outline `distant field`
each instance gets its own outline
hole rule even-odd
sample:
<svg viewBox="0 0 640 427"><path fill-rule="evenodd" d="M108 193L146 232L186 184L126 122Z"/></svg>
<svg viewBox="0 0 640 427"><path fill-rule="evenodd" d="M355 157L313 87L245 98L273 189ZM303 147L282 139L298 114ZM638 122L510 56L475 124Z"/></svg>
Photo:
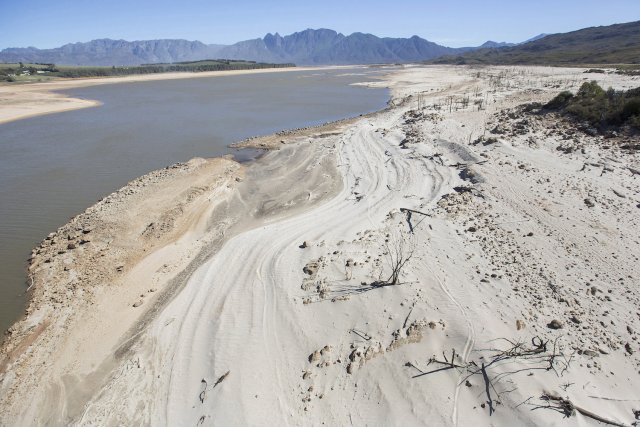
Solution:
<svg viewBox="0 0 640 427"><path fill-rule="evenodd" d="M198 72L255 69L295 67L295 64L281 64L259 63L253 61L231 60L218 59L188 62L145 64L138 66L124 66L120 67L112 66L69 66L71 65L11 63L0 64L0 81L13 82L22 82L45 81L58 78L99 77L152 74L171 72Z"/></svg>

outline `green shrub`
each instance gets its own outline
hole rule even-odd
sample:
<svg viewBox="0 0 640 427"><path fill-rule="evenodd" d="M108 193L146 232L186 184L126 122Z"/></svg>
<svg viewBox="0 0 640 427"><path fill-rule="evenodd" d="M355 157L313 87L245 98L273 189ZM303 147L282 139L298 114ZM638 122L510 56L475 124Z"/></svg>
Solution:
<svg viewBox="0 0 640 427"><path fill-rule="evenodd" d="M625 121L630 118L634 116L640 116L640 97L634 98L626 102L623 107L622 111L622 115L623 121Z"/></svg>
<svg viewBox="0 0 640 427"><path fill-rule="evenodd" d="M605 128L611 126L621 126L628 125L640 129L640 88L632 89L626 91L618 91L611 89L605 90L593 81L584 83L575 95L567 91L562 92L545 105L546 109L559 111L572 116L579 120L584 121L597 128Z"/></svg>
<svg viewBox="0 0 640 427"><path fill-rule="evenodd" d="M553 110L557 110L565 107L574 95L568 91L563 91L546 104L544 108Z"/></svg>

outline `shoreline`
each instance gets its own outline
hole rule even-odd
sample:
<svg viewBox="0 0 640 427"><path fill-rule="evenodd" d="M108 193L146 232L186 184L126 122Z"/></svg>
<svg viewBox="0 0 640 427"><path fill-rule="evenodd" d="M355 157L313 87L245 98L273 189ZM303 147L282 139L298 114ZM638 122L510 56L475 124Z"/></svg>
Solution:
<svg viewBox="0 0 640 427"><path fill-rule="evenodd" d="M74 98L58 92L68 89L100 85L168 80L219 77L239 75L269 73L349 68L354 68L359 66L326 66L322 67L301 67L219 71L201 72L176 72L115 77L81 78L75 78L38 83L18 84L0 84L0 124L56 113L99 106L102 104L98 101Z"/></svg>
<svg viewBox="0 0 640 427"><path fill-rule="evenodd" d="M599 148L600 137L575 136L584 149L566 155L555 150L566 130L561 122L525 116L515 108L525 102L549 100L555 93L545 82L561 81L576 86L579 71L505 67L470 68L433 66L396 70L383 78L392 89L388 108L352 119L250 139L237 145L271 150L245 166L224 158L197 159L146 174L101 201L44 240L30 267L38 300L1 346L0 395L2 419L39 423L184 424L204 419L225 424L263 424L267 421L343 424L353 417L370 416L418 425L426 418L448 425L510 423L514 418L533 425L563 422L553 411L533 411L519 403L570 383L579 384L565 391L574 403L616 420L631 420L631 403L590 400L589 393L632 395L638 351L625 353L624 343L639 324L627 315L640 300L630 285L640 273L633 263L634 211L628 205L640 198L624 165L638 161L615 150ZM458 365L492 357L487 348L505 340L526 344L533 336L558 341L575 362L565 377L548 372L510 378L506 394L497 379L494 390L501 402L492 418L485 405L482 379L472 375L464 388L457 370L418 380L430 356L455 348ZM411 243L413 261L403 273L403 286L365 287L388 270L384 243L400 237ZM481 89L491 101L485 110L463 107L448 112L440 107L450 97L460 97ZM473 143L495 126L499 141L491 144ZM612 169L603 179L599 170L574 172L588 162ZM527 364L516 361L487 375L504 375ZM510 79L509 86L491 87L496 75ZM562 337L547 325L554 318L566 332ZM606 78L620 88L631 80L615 76ZM584 197L596 200L597 207L584 208ZM419 220L405 215L408 209L426 216ZM610 186L626 197L611 197ZM584 297L584 280L593 284ZM225 381L214 391L209 385L217 381ZM575 416L569 425L583 422Z"/></svg>

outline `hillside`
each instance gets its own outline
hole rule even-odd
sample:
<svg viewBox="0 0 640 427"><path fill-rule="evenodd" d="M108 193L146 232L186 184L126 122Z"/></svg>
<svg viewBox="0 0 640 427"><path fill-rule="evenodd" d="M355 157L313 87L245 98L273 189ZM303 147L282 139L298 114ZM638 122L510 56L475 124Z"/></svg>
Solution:
<svg viewBox="0 0 640 427"><path fill-rule="evenodd" d="M457 55L452 55L440 58L432 62L440 64L491 64L498 65L539 64L560 65L583 64L626 63L640 63L640 21L629 23L587 28L567 33L553 34L516 46L497 49L482 49Z"/></svg>

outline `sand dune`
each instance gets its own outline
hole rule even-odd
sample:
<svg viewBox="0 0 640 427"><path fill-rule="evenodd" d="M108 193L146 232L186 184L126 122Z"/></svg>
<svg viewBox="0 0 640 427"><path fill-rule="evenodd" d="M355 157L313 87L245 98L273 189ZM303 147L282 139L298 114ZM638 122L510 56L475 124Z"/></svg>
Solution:
<svg viewBox="0 0 640 427"><path fill-rule="evenodd" d="M34 296L27 318L15 325L3 349L5 361L0 380L1 424L161 425L596 425L593 416L630 426L640 408L638 358L640 247L638 232L638 157L620 148L619 140L581 133L554 118L531 115L516 107L526 102L548 100L560 90L577 88L584 79L580 69L534 68L405 67L374 84L390 86L394 96L387 110L326 129L248 142L255 145L270 143L279 147L246 168L227 160L196 160L131 184L105 204L95 207L74 222L98 234L91 221L113 222L82 251L119 251L118 260L106 255L100 275L90 274L81 251L52 258L37 254L30 270L35 277ZM45 287L65 287L70 273L87 278L77 286L89 295L53 309ZM627 77L597 74L603 85L624 88L638 83ZM388 282L397 259L407 260L396 285ZM569 140L577 149L565 152L555 149ZM67 228L52 238L55 242L68 232Z"/></svg>

